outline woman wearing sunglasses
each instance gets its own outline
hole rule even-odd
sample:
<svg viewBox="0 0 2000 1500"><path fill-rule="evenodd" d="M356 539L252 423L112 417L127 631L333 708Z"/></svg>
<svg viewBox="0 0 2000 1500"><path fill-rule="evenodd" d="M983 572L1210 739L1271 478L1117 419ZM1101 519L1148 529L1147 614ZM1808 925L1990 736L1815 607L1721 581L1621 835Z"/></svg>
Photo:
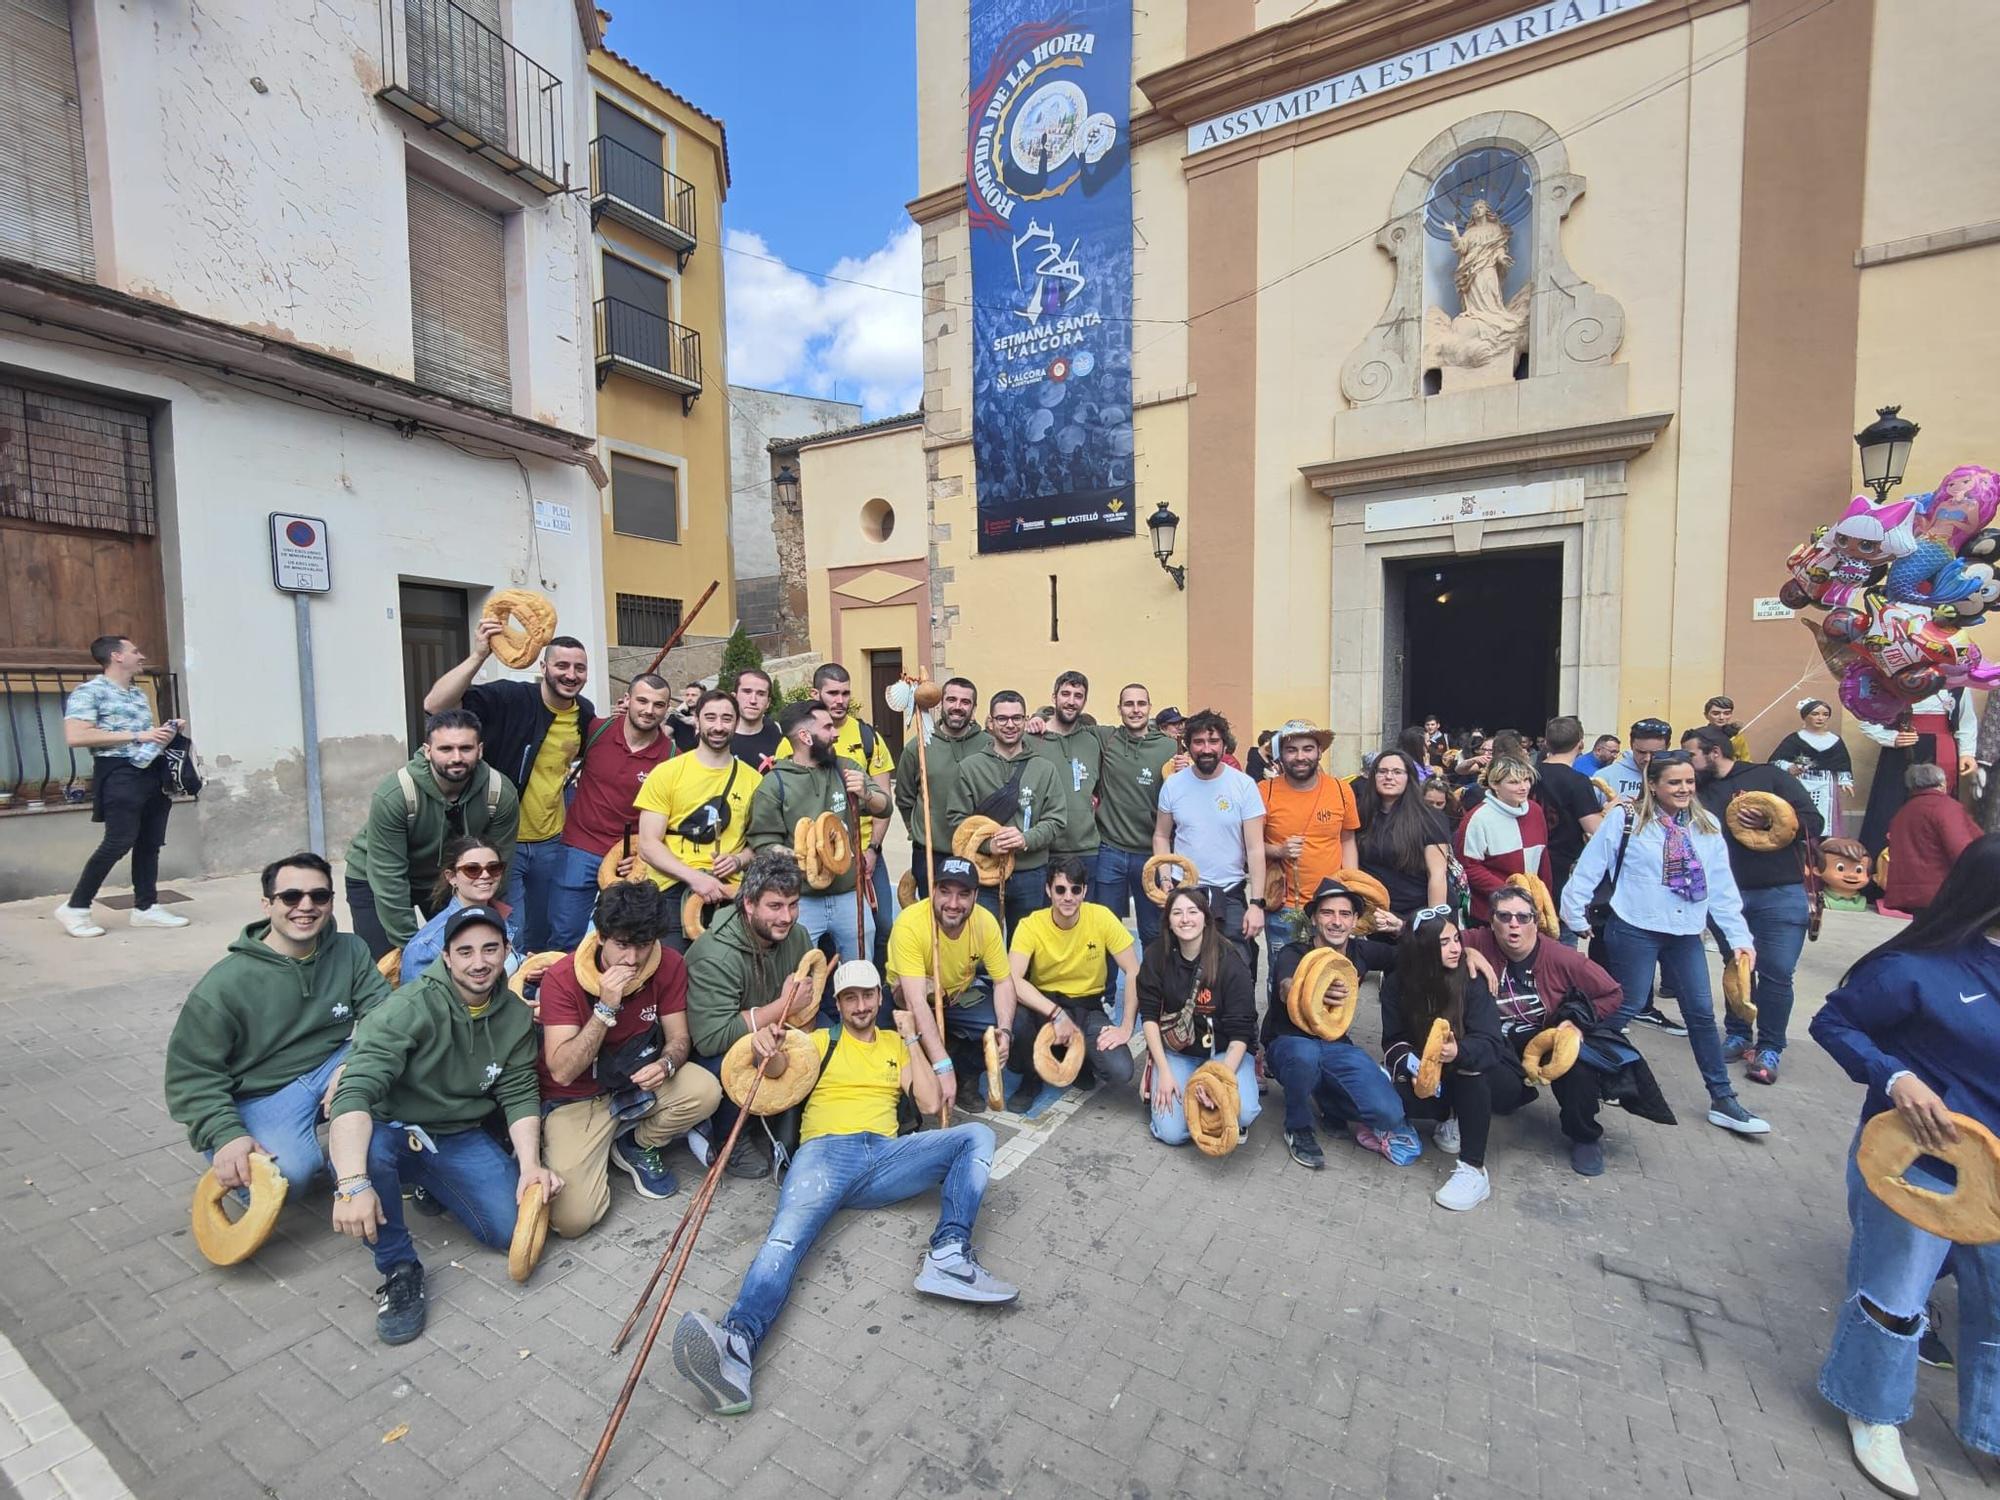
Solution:
<svg viewBox="0 0 2000 1500"><path fill-rule="evenodd" d="M1710 1094L1709 1123L1745 1136L1770 1133L1770 1124L1746 1110L1737 1098L1725 1064L1701 936L1711 918L1742 964L1754 965L1754 949L1720 824L1696 800L1696 771L1686 751L1659 751L1647 759L1637 808L1610 807L1571 874L1560 898L1563 925L1583 935L1600 919L1606 967L1625 996L1614 1024L1626 1026L1646 1002L1656 968L1679 1000L1698 1067ZM1608 904L1597 901L1600 882L1610 881Z"/></svg>
<svg viewBox="0 0 2000 1500"><path fill-rule="evenodd" d="M450 841L442 851L439 877L432 893L432 902L444 902L435 916L425 923L402 950L399 982L407 984L423 973L442 953L444 927L452 913L466 906L487 906L506 914L509 908L497 898L505 883L506 860L491 846L470 835L462 835ZM505 962L510 975L520 962L519 954L509 951Z"/></svg>
<svg viewBox="0 0 2000 1500"><path fill-rule="evenodd" d="M1237 1080L1239 1129L1246 1131L1259 1113L1258 1087L1250 1049L1256 1038L1257 1014L1251 973L1234 947L1211 920L1207 897L1201 890L1177 888L1170 896L1163 916L1164 940L1149 946L1137 978L1139 1007L1149 1058L1146 1082L1154 1137L1171 1146L1190 1141L1183 1093L1195 1068L1218 1058Z"/></svg>

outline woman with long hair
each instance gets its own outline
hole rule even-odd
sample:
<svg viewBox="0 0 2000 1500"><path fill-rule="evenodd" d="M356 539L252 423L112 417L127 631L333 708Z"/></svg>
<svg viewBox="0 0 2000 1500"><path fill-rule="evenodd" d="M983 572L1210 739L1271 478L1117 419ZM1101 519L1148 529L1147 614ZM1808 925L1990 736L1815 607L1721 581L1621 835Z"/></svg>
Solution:
<svg viewBox="0 0 2000 1500"><path fill-rule="evenodd" d="M447 842L441 853L439 872L431 901L444 903L401 950L400 983L412 982L439 957L443 946L443 930L450 915L465 906L482 905L507 913L508 909L498 898L505 885L506 861L493 847L474 835L461 835ZM517 963L517 956L510 951L506 965L510 974Z"/></svg>
<svg viewBox="0 0 2000 1500"><path fill-rule="evenodd" d="M1389 896L1391 908L1406 921L1419 908L1445 904L1447 893L1449 834L1443 821L1426 806L1418 789L1419 778L1414 761L1401 750L1389 749L1378 755L1355 796L1361 825L1356 839L1360 869L1382 883Z"/></svg>
<svg viewBox="0 0 2000 1500"><path fill-rule="evenodd" d="M1492 1116L1512 1112L1535 1097L1503 1035L1494 994L1486 978L1467 973L1460 931L1449 909L1439 906L1416 912L1413 925L1398 947L1396 967L1383 981L1379 995L1385 1066L1394 1078L1409 1118L1439 1120L1434 1136L1441 1150L1457 1155L1455 1170L1433 1198L1439 1206L1455 1211L1469 1211L1491 1195L1485 1160ZM1441 1018L1450 1028L1452 1040L1444 1044L1441 1094L1422 1098L1414 1089L1422 1053L1435 1022Z"/></svg>
<svg viewBox="0 0 2000 1500"><path fill-rule="evenodd" d="M1697 1065L1710 1095L1708 1122L1742 1135L1768 1134L1771 1126L1741 1105L1726 1067L1701 936L1711 918L1740 963L1754 968L1755 954L1721 825L1697 800L1695 768L1687 751L1659 751L1649 756L1636 808L1610 807L1568 879L1560 898L1563 925L1580 934L1590 931L1587 909L1596 902L1600 881L1610 880L1609 911L1601 914L1605 964L1625 996L1616 1023L1624 1028L1647 1002L1656 969L1679 1000Z"/></svg>
<svg viewBox="0 0 2000 1500"><path fill-rule="evenodd" d="M1190 1139L1183 1093L1195 1068L1218 1058L1237 1080L1239 1128L1246 1130L1259 1113L1258 1087L1251 1050L1258 1029L1253 976L1236 949L1211 920L1207 896L1199 889L1179 888L1171 893L1163 915L1164 939L1149 946L1137 977L1139 1007L1149 1058L1147 1073L1152 1134L1167 1145L1183 1145Z"/></svg>
<svg viewBox="0 0 2000 1500"><path fill-rule="evenodd" d="M1929 907L1917 919L1856 962L1810 1024L1811 1034L1867 1092L1861 1119L1895 1108L1921 1145L1934 1146L1958 1139L1953 1112L2000 1133L2000 835L1987 834L1964 849ZM1955 1244L1921 1230L1890 1210L1866 1186L1855 1161L1858 1131L1845 1168L1851 1232L1846 1293L1817 1387L1846 1416L1856 1463L1874 1483L1891 1494L1914 1497L1919 1490L1902 1450L1899 1428L1912 1414L1920 1341L1930 1332L1927 1304L1932 1285L1949 1260L1958 1282L1957 1432L1967 1447L2000 1456L2000 1245ZM1938 1192L1952 1185L1919 1161L1904 1174L1909 1182Z"/></svg>

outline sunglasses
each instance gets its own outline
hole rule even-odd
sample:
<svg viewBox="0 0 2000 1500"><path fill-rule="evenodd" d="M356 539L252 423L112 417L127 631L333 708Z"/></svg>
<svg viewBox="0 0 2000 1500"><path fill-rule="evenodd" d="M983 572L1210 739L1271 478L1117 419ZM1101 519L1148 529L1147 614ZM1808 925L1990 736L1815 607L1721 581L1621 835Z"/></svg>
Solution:
<svg viewBox="0 0 2000 1500"><path fill-rule="evenodd" d="M316 907L325 908L331 905L334 893L330 888L321 887L309 889L288 888L274 892L271 898L288 910L293 910L303 903L309 902Z"/></svg>
<svg viewBox="0 0 2000 1500"><path fill-rule="evenodd" d="M1412 923L1420 923L1433 918L1449 918L1452 914L1452 908L1448 905L1438 905L1424 908L1416 912Z"/></svg>
<svg viewBox="0 0 2000 1500"><path fill-rule="evenodd" d="M456 873L469 878L497 878L504 873L505 866L502 861L491 862L464 862L455 866Z"/></svg>
<svg viewBox="0 0 2000 1500"><path fill-rule="evenodd" d="M1494 911L1491 915L1491 920L1496 923L1503 923L1511 925L1532 923L1535 919L1532 913L1513 911L1508 912Z"/></svg>
<svg viewBox="0 0 2000 1500"><path fill-rule="evenodd" d="M1084 895L1087 891L1087 886L1069 886L1058 884L1050 887L1050 895L1055 896Z"/></svg>
<svg viewBox="0 0 2000 1500"><path fill-rule="evenodd" d="M1685 750L1667 750L1653 753L1649 763L1652 766L1683 764L1691 763L1691 754Z"/></svg>

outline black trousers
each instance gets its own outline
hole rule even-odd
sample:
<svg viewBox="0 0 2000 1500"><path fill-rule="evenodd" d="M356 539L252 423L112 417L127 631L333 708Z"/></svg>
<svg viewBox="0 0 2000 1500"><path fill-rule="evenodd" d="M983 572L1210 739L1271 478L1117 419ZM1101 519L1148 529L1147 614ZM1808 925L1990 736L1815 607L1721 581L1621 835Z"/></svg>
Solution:
<svg viewBox="0 0 2000 1500"><path fill-rule="evenodd" d="M1112 1024L1103 1009L1101 995L1079 999L1052 995L1045 996L1060 1006L1082 1033L1086 1059L1077 1082L1087 1088L1100 1081L1118 1085L1130 1084L1135 1074L1133 1057L1124 1047L1101 1052L1097 1048L1098 1034ZM1034 1073L1033 1050L1036 1036L1046 1021L1039 1015L1019 1005L1012 1028L1009 1065L1025 1077Z"/></svg>
<svg viewBox="0 0 2000 1500"><path fill-rule="evenodd" d="M1538 1092L1508 1067L1469 1073L1448 1066L1441 1099L1418 1100L1408 1079L1397 1080L1409 1118L1441 1119L1449 1115L1458 1119L1461 1142L1458 1158L1473 1166L1483 1166L1493 1117L1513 1113L1534 1100ZM1560 1130L1571 1141L1592 1142L1604 1134L1597 1117L1601 1101L1600 1074L1580 1061L1550 1085L1558 1104Z"/></svg>
<svg viewBox="0 0 2000 1500"><path fill-rule="evenodd" d="M371 886L350 876L345 879L345 889L350 912L349 930L366 942L372 956L378 960L398 946L386 933L376 907Z"/></svg>
<svg viewBox="0 0 2000 1500"><path fill-rule="evenodd" d="M130 854L135 909L150 909L156 902L159 852L164 842L171 804L162 784L163 766L160 760L141 768L120 757L100 757L94 765L93 820L104 825L103 839L84 867L68 903L73 908L89 908L106 878L121 859Z"/></svg>

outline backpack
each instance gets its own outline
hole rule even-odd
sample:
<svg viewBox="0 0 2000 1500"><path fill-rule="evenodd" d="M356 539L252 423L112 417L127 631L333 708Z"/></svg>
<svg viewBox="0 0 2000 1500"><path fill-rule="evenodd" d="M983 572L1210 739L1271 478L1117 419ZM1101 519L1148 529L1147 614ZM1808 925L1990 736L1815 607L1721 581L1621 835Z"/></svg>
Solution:
<svg viewBox="0 0 2000 1500"><path fill-rule="evenodd" d="M396 777L405 803L406 832L414 829L419 809L419 794L413 777L406 765L397 769ZM499 802L499 778L490 769L484 791L484 802L489 822L496 813Z"/></svg>
<svg viewBox="0 0 2000 1500"><path fill-rule="evenodd" d="M167 796L198 799L203 783L191 739L184 731L178 730L160 756L162 789Z"/></svg>

